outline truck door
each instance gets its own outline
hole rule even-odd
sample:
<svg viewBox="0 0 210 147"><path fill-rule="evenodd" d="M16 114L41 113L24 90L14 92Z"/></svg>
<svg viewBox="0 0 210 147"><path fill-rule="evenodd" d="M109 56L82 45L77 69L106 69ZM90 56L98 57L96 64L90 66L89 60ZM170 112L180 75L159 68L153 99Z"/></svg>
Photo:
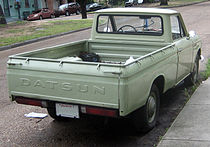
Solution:
<svg viewBox="0 0 210 147"><path fill-rule="evenodd" d="M171 17L171 23L172 39L173 39L175 43L175 47L177 50L178 61L177 68L177 82L178 82L187 76L190 72L191 67L192 63L192 56L193 52L192 47L192 42L187 36L183 26L180 20L180 17L176 15L172 16Z"/></svg>

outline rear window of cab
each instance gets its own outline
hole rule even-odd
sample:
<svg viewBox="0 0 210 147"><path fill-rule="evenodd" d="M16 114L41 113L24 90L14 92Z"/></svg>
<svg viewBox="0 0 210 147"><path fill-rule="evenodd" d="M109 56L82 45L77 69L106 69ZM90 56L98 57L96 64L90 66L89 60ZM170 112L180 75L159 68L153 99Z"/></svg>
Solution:
<svg viewBox="0 0 210 147"><path fill-rule="evenodd" d="M148 35L161 36L163 33L163 22L161 17L160 16L140 15L99 15L97 19L97 30L95 30L99 33L104 33L113 34L111 33L118 34L135 34Z"/></svg>

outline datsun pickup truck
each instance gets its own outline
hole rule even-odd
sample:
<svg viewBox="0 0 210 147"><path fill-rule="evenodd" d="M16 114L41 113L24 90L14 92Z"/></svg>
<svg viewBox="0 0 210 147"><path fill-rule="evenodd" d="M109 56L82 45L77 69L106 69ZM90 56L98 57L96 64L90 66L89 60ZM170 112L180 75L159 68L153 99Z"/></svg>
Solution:
<svg viewBox="0 0 210 147"><path fill-rule="evenodd" d="M176 11L167 9L151 8L114 8L110 9L100 10L95 13L90 39L56 46L18 54L10 56L7 65L7 74L10 99L18 103L32 105L47 108L49 115L55 119L60 119L64 117L75 118L80 118L86 115L97 115L106 117L122 118L126 118L130 120L136 128L137 131L149 131L155 126L158 116L161 95L184 80L187 83L191 84L195 83L198 77L199 61L201 54L201 41L194 31L188 32L181 15Z"/></svg>

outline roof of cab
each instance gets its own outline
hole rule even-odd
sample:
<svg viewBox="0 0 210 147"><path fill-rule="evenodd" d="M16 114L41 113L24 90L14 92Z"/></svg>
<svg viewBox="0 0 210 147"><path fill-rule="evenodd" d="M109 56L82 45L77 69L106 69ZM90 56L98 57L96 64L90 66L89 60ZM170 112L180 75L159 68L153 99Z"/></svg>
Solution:
<svg viewBox="0 0 210 147"><path fill-rule="evenodd" d="M178 12L174 10L167 9L155 8L143 8L137 7L139 8L135 7L137 8L114 8L102 9L95 12L98 13L143 13L158 14L177 14Z"/></svg>

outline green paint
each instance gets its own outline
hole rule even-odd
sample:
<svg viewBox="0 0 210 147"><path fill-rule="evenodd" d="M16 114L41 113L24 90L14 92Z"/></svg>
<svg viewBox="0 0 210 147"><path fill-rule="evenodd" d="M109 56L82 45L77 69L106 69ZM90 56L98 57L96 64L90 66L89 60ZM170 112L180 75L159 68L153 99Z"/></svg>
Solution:
<svg viewBox="0 0 210 147"><path fill-rule="evenodd" d="M120 116L126 116L135 110L144 106L149 96L152 85L155 83L161 92L165 92L176 85L192 72L195 59L198 50L201 46L201 42L198 36L190 37L187 31L181 16L178 12L172 10L162 9L137 9L107 9L96 12L94 19L91 37L89 40L84 40L54 47L47 48L35 51L27 52L9 57L7 74L10 95L17 95L30 98L41 99L82 105L86 105L118 109ZM97 21L99 16L104 14L110 16L110 22L112 22L112 27L116 27L113 15L131 15L133 16L140 15L139 20L142 16L158 16L162 18L163 24L163 34L159 36L151 35L132 34L112 33L107 32L101 33L97 32ZM94 62L72 61L71 58L79 55L81 51L90 52L94 52L99 55L102 62ZM182 25L185 36L173 40L173 35L179 35L172 31L171 24L171 17L179 18L180 24L176 26ZM130 63L125 63L132 55L135 60ZM130 22L129 17L128 20L122 20L119 22ZM63 21L61 23L69 25L70 22ZM23 79L29 83L22 84ZM59 22L51 22L55 25ZM192 42L197 43L192 46ZM42 33L46 30L41 30ZM194 46L196 48L190 48Z"/></svg>

